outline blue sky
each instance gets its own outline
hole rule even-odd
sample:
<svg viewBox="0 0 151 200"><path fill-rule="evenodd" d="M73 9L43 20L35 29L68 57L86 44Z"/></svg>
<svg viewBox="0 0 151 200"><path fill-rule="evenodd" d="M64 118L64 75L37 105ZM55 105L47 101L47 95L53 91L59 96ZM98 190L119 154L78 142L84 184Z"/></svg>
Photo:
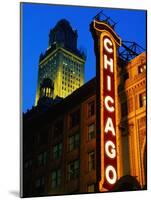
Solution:
<svg viewBox="0 0 151 200"><path fill-rule="evenodd" d="M78 30L78 47L85 49L87 54L87 58L85 66L85 82L89 81L89 80L95 76L95 64L94 45L93 40L91 34L89 30L89 26L93 18L99 11L103 10L104 14L111 17L114 21L118 23L115 30L122 40L134 41L144 48L146 48L146 12L139 10L114 9L98 8L86 7L53 5L41 4L23 3L21 8L22 26L21 30L22 44L22 63L21 61L22 72L23 98L22 109L24 113L26 110L31 108L34 104L35 100L37 82L38 74L38 67L39 57L40 53L45 51L48 46L48 40L49 30L53 28L60 19L64 18L68 20L73 28Z"/></svg>

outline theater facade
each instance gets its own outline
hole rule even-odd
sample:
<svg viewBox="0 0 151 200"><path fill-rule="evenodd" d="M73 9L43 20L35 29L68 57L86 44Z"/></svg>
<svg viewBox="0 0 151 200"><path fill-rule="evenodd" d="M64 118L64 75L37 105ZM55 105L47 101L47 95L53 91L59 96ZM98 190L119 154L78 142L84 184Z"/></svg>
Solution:
<svg viewBox="0 0 151 200"><path fill-rule="evenodd" d="M90 30L94 39L96 60L96 77L83 85L64 98L51 99L45 105L40 103L27 112L23 114L23 179L24 197L36 196L90 193L97 192L126 191L147 189L147 171L146 151L147 147L146 128L146 52L143 52L129 60L122 59L118 52L118 48L122 45L122 40L115 31L113 26L109 23L95 19L90 26Z"/></svg>

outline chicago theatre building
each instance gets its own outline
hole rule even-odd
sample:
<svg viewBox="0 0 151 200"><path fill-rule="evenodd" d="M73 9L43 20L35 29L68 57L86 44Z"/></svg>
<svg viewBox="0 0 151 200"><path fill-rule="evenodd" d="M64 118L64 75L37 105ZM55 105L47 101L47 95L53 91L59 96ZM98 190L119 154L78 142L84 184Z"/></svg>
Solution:
<svg viewBox="0 0 151 200"><path fill-rule="evenodd" d="M90 25L90 29L94 41L96 60L96 77L84 84L84 64L87 57L77 49L77 31L73 30L68 21L62 20L51 30L49 40L49 47L44 54L40 56L39 67L37 92L36 97L36 105L30 110L23 114L23 197L47 195L75 194L112 191L122 191L141 190L147 188L146 141L146 51L137 52L136 43L124 43L114 30L114 24L107 20L94 19ZM122 46L123 50L119 51Z"/></svg>

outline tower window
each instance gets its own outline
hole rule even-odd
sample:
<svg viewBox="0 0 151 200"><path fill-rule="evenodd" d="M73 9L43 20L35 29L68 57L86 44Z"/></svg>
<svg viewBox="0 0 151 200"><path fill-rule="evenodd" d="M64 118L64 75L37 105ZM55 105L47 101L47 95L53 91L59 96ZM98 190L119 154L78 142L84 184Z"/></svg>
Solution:
<svg viewBox="0 0 151 200"><path fill-rule="evenodd" d="M50 95L50 88L46 88L46 96L49 97Z"/></svg>

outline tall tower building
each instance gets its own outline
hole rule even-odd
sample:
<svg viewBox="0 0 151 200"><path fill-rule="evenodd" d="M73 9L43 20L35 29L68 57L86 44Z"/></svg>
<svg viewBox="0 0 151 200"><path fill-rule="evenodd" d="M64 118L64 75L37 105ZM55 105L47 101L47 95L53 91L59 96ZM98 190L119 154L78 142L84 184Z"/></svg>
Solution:
<svg viewBox="0 0 151 200"><path fill-rule="evenodd" d="M49 45L45 53L40 55L38 73L38 81L36 95L36 101L36 106L40 98L44 96L54 98L58 96L64 98L70 94L75 90L84 84L84 66L86 58L86 55L77 48L77 41L78 35L76 30L73 30L70 24L67 20L63 19L58 22L54 28L50 30L49 37ZM50 87L46 87L46 85L49 86Z"/></svg>

